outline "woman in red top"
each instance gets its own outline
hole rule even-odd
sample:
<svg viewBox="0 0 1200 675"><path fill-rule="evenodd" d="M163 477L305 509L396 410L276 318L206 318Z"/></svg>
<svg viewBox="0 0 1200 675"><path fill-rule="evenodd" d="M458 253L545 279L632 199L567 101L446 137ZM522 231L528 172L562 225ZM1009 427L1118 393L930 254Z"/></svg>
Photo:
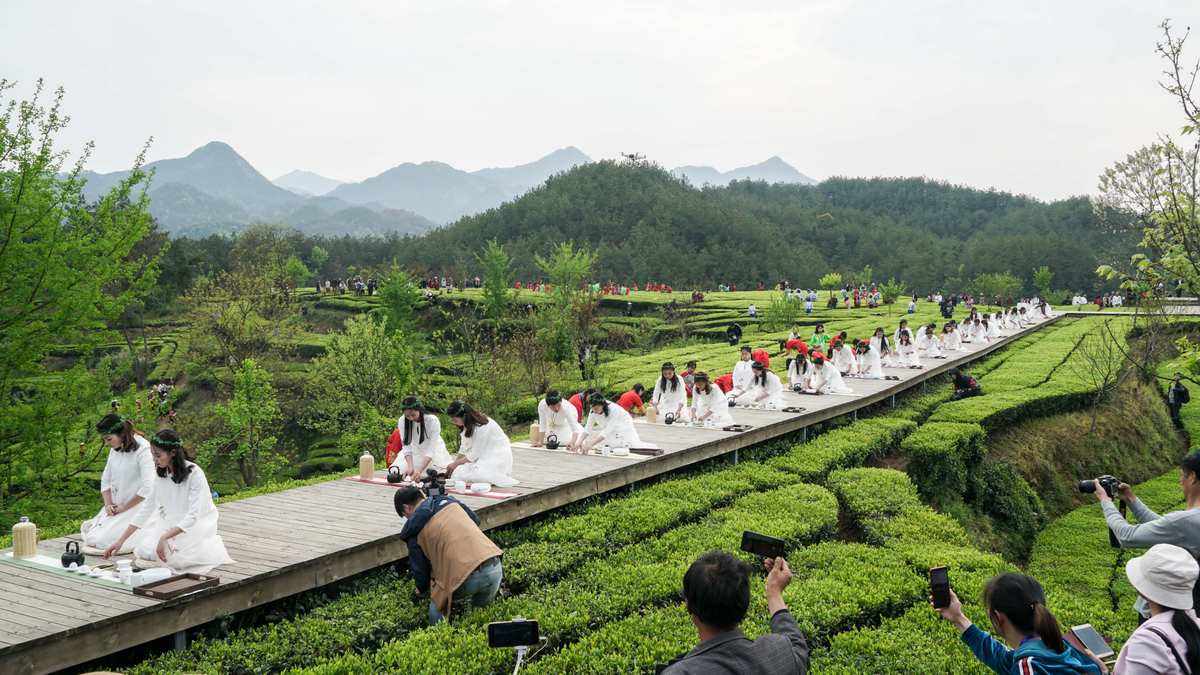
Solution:
<svg viewBox="0 0 1200 675"><path fill-rule="evenodd" d="M732 373L727 373L717 378L712 382L721 389L723 393L727 393L733 389L733 377Z"/></svg>
<svg viewBox="0 0 1200 675"><path fill-rule="evenodd" d="M584 403L594 391L592 388L588 388L580 392L573 395L567 400L577 410L577 421L582 422L585 416L584 413Z"/></svg>
<svg viewBox="0 0 1200 675"><path fill-rule="evenodd" d="M626 392L618 399L617 404L631 414L644 414L642 394L645 390L644 386L640 383L633 385L632 389Z"/></svg>

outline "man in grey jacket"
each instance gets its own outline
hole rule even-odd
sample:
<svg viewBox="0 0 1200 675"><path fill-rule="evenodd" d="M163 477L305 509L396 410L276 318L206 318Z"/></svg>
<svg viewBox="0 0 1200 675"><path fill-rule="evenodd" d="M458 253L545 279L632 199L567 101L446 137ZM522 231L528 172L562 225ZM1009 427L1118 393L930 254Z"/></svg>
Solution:
<svg viewBox="0 0 1200 675"><path fill-rule="evenodd" d="M791 581L791 572L784 558L767 559L766 597L771 618L771 633L753 641L749 640L738 627L744 618L750 604L749 583L750 567L727 553L714 551L705 554L692 564L684 577L683 592L691 618L699 634L700 645L667 667L662 675L766 674L805 674L809 668L809 646L782 598L783 591Z"/></svg>
<svg viewBox="0 0 1200 675"><path fill-rule="evenodd" d="M1111 498L1097 480L1094 492L1102 505L1107 525L1122 548L1148 548L1156 544L1164 543L1173 544L1187 550L1194 557L1200 558L1200 452L1193 452L1186 456L1180 464L1180 485L1183 490L1186 504L1184 509L1160 515L1151 510L1136 497L1128 484L1122 483L1117 487L1118 496L1128 505L1138 523L1132 525L1121 514ZM1144 599L1139 597L1134 607L1142 617L1149 617L1149 609Z"/></svg>

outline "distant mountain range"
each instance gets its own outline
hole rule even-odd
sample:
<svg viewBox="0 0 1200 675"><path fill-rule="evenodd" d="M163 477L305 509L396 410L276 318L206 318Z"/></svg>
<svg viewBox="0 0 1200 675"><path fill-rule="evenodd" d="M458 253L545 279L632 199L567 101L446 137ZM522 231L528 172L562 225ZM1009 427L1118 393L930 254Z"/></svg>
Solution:
<svg viewBox="0 0 1200 675"><path fill-rule="evenodd" d="M816 185L817 181L801 173L778 156L773 156L764 162L750 166L737 168L723 173L710 166L680 166L670 172L677 177L685 178L694 186L701 187L705 185L724 186L734 180L760 180L769 183L788 183L808 185Z"/></svg>
<svg viewBox="0 0 1200 675"><path fill-rule="evenodd" d="M435 161L401 164L360 182L345 183L309 171L295 170L270 181L226 143L213 141L184 157L156 161L145 165L153 174L150 191L151 211L165 231L178 235L193 236L236 231L254 222L283 223L312 234L357 235L424 232L467 215L484 212L516 198L545 182L548 178L593 160L576 147L561 148L531 163L510 167L487 168L469 172ZM711 167L696 166L680 167L671 172L695 185L724 185L732 180L746 178L776 182L810 184L815 182L775 156L763 163L722 173ZM117 184L128 172L99 173L85 172L85 195L94 200Z"/></svg>

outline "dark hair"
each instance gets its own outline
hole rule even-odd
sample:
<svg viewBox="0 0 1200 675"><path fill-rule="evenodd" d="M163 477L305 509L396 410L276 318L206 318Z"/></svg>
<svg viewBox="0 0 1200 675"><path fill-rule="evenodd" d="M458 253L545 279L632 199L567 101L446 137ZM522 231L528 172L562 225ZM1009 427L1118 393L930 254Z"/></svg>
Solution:
<svg viewBox="0 0 1200 675"><path fill-rule="evenodd" d="M631 390L640 395L645 391L645 386L640 383L635 383ZM586 405L586 400L585 403Z"/></svg>
<svg viewBox="0 0 1200 675"><path fill-rule="evenodd" d="M425 499L424 493L418 488L414 486L407 486L397 490L394 495L394 507L398 515L402 518L406 517L403 511L402 507L407 505L411 506L419 503Z"/></svg>
<svg viewBox="0 0 1200 675"><path fill-rule="evenodd" d="M103 435L119 436L121 444L116 450L120 452L130 452L139 448L135 438L136 430L131 421L114 413L109 413L102 417L95 425L96 430Z"/></svg>
<svg viewBox="0 0 1200 675"><path fill-rule="evenodd" d="M754 361L752 368L753 374L753 384L759 386L766 387L768 369L763 365L761 361Z"/></svg>
<svg viewBox="0 0 1200 675"><path fill-rule="evenodd" d="M485 415L476 411L468 404L460 400L455 400L448 407L446 413L451 417L457 417L463 419L463 433L465 437L471 438L476 427L487 424L489 420Z"/></svg>
<svg viewBox="0 0 1200 675"><path fill-rule="evenodd" d="M425 421L425 416L426 412L423 406L416 396L407 396L401 401L402 408L406 411L410 409L419 411L419 418L415 423L406 417L404 418L403 433L403 443L407 446L412 444L412 434L414 425L418 428L419 432L418 438L420 443L424 443L427 435Z"/></svg>
<svg viewBox="0 0 1200 675"><path fill-rule="evenodd" d="M607 400L601 392L595 391L588 397L587 404L590 407L599 405L603 405L603 414L607 416L609 413L609 405Z"/></svg>
<svg viewBox="0 0 1200 675"><path fill-rule="evenodd" d="M677 372L672 379L668 380L664 377L660 375L660 377L656 386L656 389L661 392L666 390L669 382L670 387L670 391L674 392L678 390L681 379Z"/></svg>
<svg viewBox="0 0 1200 675"><path fill-rule="evenodd" d="M823 323L817 323L814 328L814 334L819 333L825 332L825 328Z"/></svg>
<svg viewBox="0 0 1200 675"><path fill-rule="evenodd" d="M700 385L703 384L704 388L703 393L707 394L711 392L712 386L707 372L703 371L699 371L694 374L693 392L700 391Z"/></svg>
<svg viewBox="0 0 1200 675"><path fill-rule="evenodd" d="M697 367L697 361L693 360L690 360L686 362L686 368L693 369Z"/></svg>
<svg viewBox="0 0 1200 675"><path fill-rule="evenodd" d="M1200 479L1200 450L1187 454L1181 461L1179 466L1184 471L1193 473L1197 479Z"/></svg>
<svg viewBox="0 0 1200 675"><path fill-rule="evenodd" d="M701 555L688 569L683 578L683 596L689 613L696 617L703 624L724 631L735 629L744 619L750 604L749 567L728 553L713 551Z"/></svg>
<svg viewBox="0 0 1200 675"><path fill-rule="evenodd" d="M556 390L549 390L545 396L546 403L549 405L560 403L562 399L560 392Z"/></svg>
<svg viewBox="0 0 1200 675"><path fill-rule="evenodd" d="M999 575L991 579L985 587L983 596L984 604L992 611L1003 614L1019 630L1027 634L1035 632L1045 645L1054 653L1062 653L1066 647L1062 634L1061 628L1058 621L1046 606L1045 594L1040 584L1034 579L1026 575L1011 572Z"/></svg>
<svg viewBox="0 0 1200 675"><path fill-rule="evenodd" d="M1200 627L1196 626L1196 621L1187 615L1185 611L1176 609L1172 614L1171 625L1184 641L1186 649L1185 656L1189 672L1194 673L1200 671Z"/></svg>
<svg viewBox="0 0 1200 675"><path fill-rule="evenodd" d="M190 474L192 468L187 462L189 458L178 433L171 429L163 429L154 434L150 440L151 446L171 455L170 466L165 469L155 465L156 472L159 477L165 477L169 474L173 482L177 484L184 482Z"/></svg>
<svg viewBox="0 0 1200 675"><path fill-rule="evenodd" d="M752 351L751 347L748 345L743 345L740 351L748 353L751 353Z"/></svg>

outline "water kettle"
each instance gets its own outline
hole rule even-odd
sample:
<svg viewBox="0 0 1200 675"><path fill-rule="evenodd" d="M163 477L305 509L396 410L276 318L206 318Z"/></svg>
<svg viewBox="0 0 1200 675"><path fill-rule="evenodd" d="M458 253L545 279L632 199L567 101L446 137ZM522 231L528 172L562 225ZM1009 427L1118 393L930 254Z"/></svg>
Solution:
<svg viewBox="0 0 1200 675"><path fill-rule="evenodd" d="M72 563L81 568L85 563L85 556L81 553L78 541L68 541L64 553L62 554L61 561L63 568L69 568Z"/></svg>
<svg viewBox="0 0 1200 675"><path fill-rule="evenodd" d="M671 425L676 421L675 413L667 412L664 417L664 423L667 425Z"/></svg>
<svg viewBox="0 0 1200 675"><path fill-rule="evenodd" d="M544 444L547 449L554 450L558 449L559 443L557 435L553 433L549 433L545 439Z"/></svg>
<svg viewBox="0 0 1200 675"><path fill-rule="evenodd" d="M392 484L402 482L403 476L399 467L394 466L389 468L386 478L387 482Z"/></svg>

